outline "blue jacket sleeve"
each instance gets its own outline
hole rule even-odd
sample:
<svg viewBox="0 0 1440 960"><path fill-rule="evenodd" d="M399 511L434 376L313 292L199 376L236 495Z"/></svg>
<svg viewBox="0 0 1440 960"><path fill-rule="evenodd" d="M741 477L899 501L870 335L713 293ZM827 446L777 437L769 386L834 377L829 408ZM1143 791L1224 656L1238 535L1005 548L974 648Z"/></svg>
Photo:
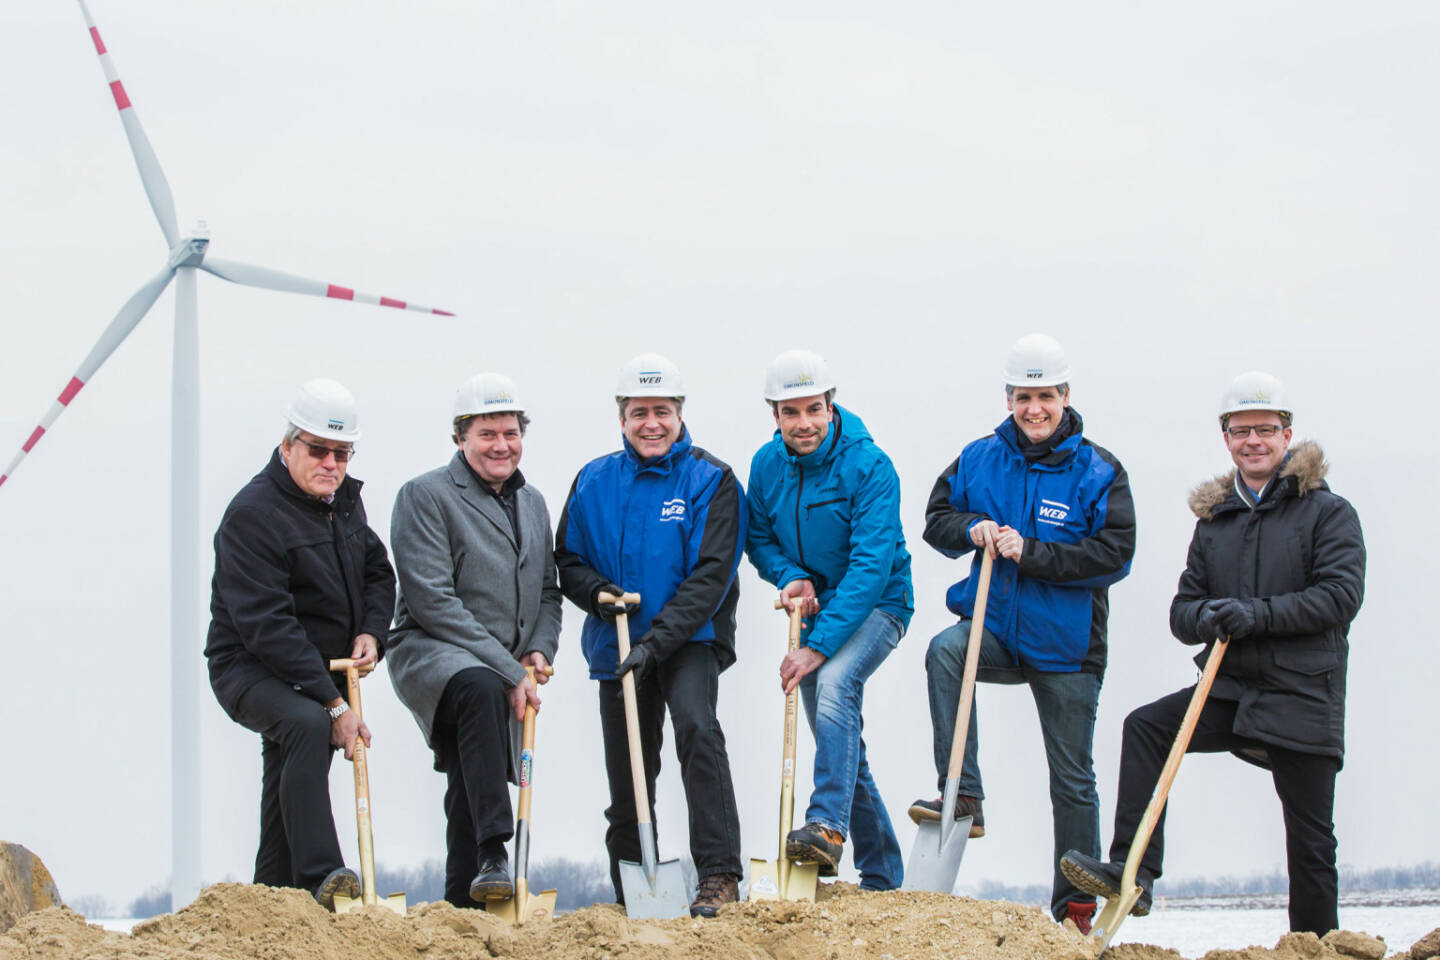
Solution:
<svg viewBox="0 0 1440 960"><path fill-rule="evenodd" d="M782 588L794 580L810 578L810 574L792 561L783 551L774 530L774 506L763 499L761 493L763 485L757 482L758 472L764 468L760 465L761 453L752 462L746 499L749 528L746 540L746 550L750 561L762 578L777 587Z"/></svg>
<svg viewBox="0 0 1440 960"><path fill-rule="evenodd" d="M903 539L899 517L900 491L898 476L889 458L881 454L864 477L853 497L849 562L845 572L827 605L821 610L805 643L828 657L833 655L859 628L879 603L889 579L897 544Z"/></svg>

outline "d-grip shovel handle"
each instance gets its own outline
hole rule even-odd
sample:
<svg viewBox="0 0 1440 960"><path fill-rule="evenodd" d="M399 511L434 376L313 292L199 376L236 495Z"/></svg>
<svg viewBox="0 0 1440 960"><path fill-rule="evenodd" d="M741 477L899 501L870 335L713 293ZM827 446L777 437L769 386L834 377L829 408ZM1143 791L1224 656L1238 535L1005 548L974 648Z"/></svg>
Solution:
<svg viewBox="0 0 1440 960"><path fill-rule="evenodd" d="M628 746L632 775L632 784L638 823L645 827L652 824L639 729L638 712L634 679L634 672L630 671L620 678L624 703ZM623 662L629 655L631 649L626 605L641 603L639 594L627 592L617 596L607 591L601 591L596 598L599 604L618 607L615 618L619 659Z"/></svg>

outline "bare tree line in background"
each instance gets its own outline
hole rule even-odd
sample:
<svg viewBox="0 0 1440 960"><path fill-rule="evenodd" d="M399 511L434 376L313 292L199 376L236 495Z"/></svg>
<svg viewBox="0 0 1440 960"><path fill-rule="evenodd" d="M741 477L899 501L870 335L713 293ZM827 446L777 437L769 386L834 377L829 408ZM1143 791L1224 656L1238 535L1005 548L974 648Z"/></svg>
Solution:
<svg viewBox="0 0 1440 960"><path fill-rule="evenodd" d="M532 863L529 871L531 891L557 889L557 910L564 912L614 900L606 862L598 860L582 861L563 858ZM1162 879L1157 886L1157 894L1178 898L1282 894L1288 891L1287 875L1278 871L1240 876L1202 877L1176 880ZM1341 865L1340 886L1341 892L1417 889L1440 889L1440 863L1428 861L1416 865L1359 870ZM377 889L382 895L404 891L410 904L443 900L444 862L436 859L414 867L393 869L378 864L376 871ZM995 899L1027 904L1049 904L1050 888L1044 885L1012 885L986 880L967 892L980 899ZM170 911L169 882L157 883L129 902L125 916L143 919ZM116 916L109 901L97 895L83 895L67 901L67 905L89 918ZM687 861L684 866L694 875Z"/></svg>

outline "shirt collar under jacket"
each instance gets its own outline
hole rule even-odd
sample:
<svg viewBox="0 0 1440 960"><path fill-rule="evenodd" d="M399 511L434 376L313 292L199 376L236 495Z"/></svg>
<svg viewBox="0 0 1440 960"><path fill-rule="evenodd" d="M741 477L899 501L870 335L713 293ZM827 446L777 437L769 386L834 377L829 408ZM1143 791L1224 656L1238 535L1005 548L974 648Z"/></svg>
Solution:
<svg viewBox="0 0 1440 960"><path fill-rule="evenodd" d="M495 491L491 484L482 479L465 457L463 451L457 451L456 456L460 463L464 466L479 488L502 502L508 499L513 499L514 493L526 484L524 476L518 468L502 483L500 491Z"/></svg>
<svg viewBox="0 0 1440 960"><path fill-rule="evenodd" d="M1252 491L1242 478L1237 468L1234 473L1234 488L1240 500L1247 508L1252 510L1262 502L1267 494L1276 486L1276 480L1290 459L1289 451L1275 471L1258 492Z"/></svg>

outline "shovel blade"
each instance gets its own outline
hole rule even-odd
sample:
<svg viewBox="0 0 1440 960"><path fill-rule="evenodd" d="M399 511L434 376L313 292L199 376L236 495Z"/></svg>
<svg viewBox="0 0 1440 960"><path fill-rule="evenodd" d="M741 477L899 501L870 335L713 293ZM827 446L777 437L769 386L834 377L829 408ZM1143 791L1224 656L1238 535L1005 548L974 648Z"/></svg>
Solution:
<svg viewBox="0 0 1440 960"><path fill-rule="evenodd" d="M951 894L957 881L959 867L965 850L973 818L968 816L956 821L947 839L942 843L941 822L924 822L919 825L902 886L902 890L917 890Z"/></svg>
<svg viewBox="0 0 1440 960"><path fill-rule="evenodd" d="M504 899L487 899L486 906L487 912L508 923L516 925L553 919L556 907L557 890L548 890L537 894L522 894L518 896Z"/></svg>
<svg viewBox="0 0 1440 960"><path fill-rule="evenodd" d="M1092 924L1091 937L1099 941L1102 952L1107 948L1122 922L1140 898L1143 889L1136 884L1132 890L1108 900L1098 914Z"/></svg>
<svg viewBox="0 0 1440 960"><path fill-rule="evenodd" d="M748 901L779 900L815 902L818 883L818 865L790 863L783 889L779 877L779 867L777 863L753 858L750 862L750 875Z"/></svg>
<svg viewBox="0 0 1440 960"><path fill-rule="evenodd" d="M407 912L406 894L402 893L396 893L384 898L377 899L376 904L400 915L405 916ZM334 912L337 914L355 911L360 909L365 905L362 898L351 898L337 893L334 897Z"/></svg>
<svg viewBox="0 0 1440 960"><path fill-rule="evenodd" d="M619 864L621 882L627 916L639 919L665 919L689 916L690 894L682 866L678 860L659 861L656 866L654 884L650 882L645 869L640 863L622 860Z"/></svg>

